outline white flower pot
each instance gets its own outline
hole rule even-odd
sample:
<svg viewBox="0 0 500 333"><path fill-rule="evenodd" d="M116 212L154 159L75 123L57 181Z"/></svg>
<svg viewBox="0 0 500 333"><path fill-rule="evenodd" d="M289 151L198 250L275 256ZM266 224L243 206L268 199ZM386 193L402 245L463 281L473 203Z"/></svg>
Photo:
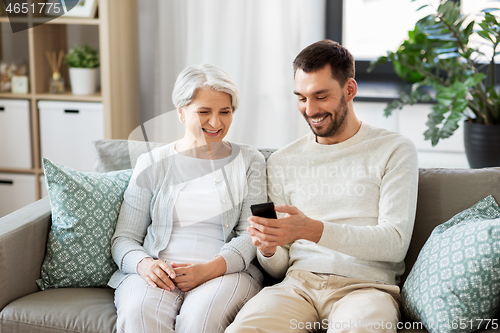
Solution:
<svg viewBox="0 0 500 333"><path fill-rule="evenodd" d="M97 81L99 70L99 68L70 68L70 80L72 92L75 95L87 95L95 93L97 89Z"/></svg>

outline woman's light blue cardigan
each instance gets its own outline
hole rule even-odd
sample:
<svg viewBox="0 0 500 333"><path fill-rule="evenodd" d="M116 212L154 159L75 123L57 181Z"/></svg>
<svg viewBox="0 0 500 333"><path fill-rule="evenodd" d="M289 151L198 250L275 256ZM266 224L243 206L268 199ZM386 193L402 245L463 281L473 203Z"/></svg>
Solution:
<svg viewBox="0 0 500 333"><path fill-rule="evenodd" d="M128 274L137 273L136 269L139 262L146 257L158 258L158 253L167 247L172 231L173 211L178 193L186 184L175 167L175 142L155 149L139 157L128 187L124 195L124 199L111 245L112 255L119 268L113 275L108 284L115 289ZM215 185L221 201L223 234L226 243L219 253L226 261L226 274L247 270L255 277L261 273L255 267L249 265L257 252L247 231L248 224L247 219L251 214L249 205L267 202L265 160L261 153L251 146L231 143L232 151L229 163L221 169L215 171L217 178ZM196 202L192 202L193 209L196 209Z"/></svg>

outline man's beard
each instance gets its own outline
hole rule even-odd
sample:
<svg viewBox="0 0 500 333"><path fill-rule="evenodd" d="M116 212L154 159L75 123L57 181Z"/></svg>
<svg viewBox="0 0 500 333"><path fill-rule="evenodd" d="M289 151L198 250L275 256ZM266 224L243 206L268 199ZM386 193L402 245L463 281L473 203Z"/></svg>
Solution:
<svg viewBox="0 0 500 333"><path fill-rule="evenodd" d="M314 134L319 137L331 137L339 132L339 131L345 124L345 120L348 112L348 108L346 100L344 94L340 100L340 104L337 109L335 109L333 114L334 118L333 119L331 114L327 114L326 116L332 118L333 121L325 128L321 127L322 128L317 128L311 125L310 121L308 121L309 117L304 113L303 115L310 127ZM316 116L313 118L322 118L317 116Z"/></svg>

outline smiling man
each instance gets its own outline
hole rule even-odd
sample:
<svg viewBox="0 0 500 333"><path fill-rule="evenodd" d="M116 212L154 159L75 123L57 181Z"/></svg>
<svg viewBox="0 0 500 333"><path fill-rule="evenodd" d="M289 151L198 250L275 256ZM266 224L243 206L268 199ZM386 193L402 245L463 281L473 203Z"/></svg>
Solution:
<svg viewBox="0 0 500 333"><path fill-rule="evenodd" d="M396 332L399 316L399 289L396 284L404 270L404 259L411 239L416 205L418 167L416 150L413 143L402 135L362 123L355 115L353 101L357 91L353 58L349 51L336 42L325 40L306 47L294 60L295 94L298 98L298 107L311 129L311 133L274 153L268 160L268 193L280 218L276 220L251 216L249 231L258 250L258 259L265 270L275 278L285 278L281 283L264 289L246 304L226 332L306 332L324 328L331 332Z"/></svg>

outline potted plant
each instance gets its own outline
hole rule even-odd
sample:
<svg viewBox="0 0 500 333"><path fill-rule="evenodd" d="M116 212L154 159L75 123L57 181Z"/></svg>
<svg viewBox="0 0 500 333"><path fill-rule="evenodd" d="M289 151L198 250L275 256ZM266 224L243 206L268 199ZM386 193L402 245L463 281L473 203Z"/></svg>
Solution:
<svg viewBox="0 0 500 333"><path fill-rule="evenodd" d="M86 44L83 46L76 46L71 49L65 57L65 63L69 66L71 87L72 87L72 93L76 95L88 95L96 92L99 67L99 55L97 50Z"/></svg>
<svg viewBox="0 0 500 333"><path fill-rule="evenodd" d="M381 63L392 62L396 73L404 80L411 80L411 89L407 92L401 92L400 98L389 103L384 111L388 117L393 110L422 101L435 101L426 124L428 128L424 134L425 139L431 140L433 147L441 139L450 137L459 126L460 122L464 119L464 141L466 153L470 166L474 168L492 166L500 166L500 114L499 91L495 86L495 64L494 57L499 54L498 47L500 43L500 23L492 13L499 9L489 8L483 10L484 17L479 23L467 22L468 17L461 14L459 2L442 0L435 12L419 20L404 42L399 47L396 52L389 52L371 63L369 71ZM471 36L475 32L481 37L482 45L487 45L488 51L478 45L471 42ZM487 64L479 62L481 57L489 59ZM419 10L428 6L424 5Z"/></svg>

